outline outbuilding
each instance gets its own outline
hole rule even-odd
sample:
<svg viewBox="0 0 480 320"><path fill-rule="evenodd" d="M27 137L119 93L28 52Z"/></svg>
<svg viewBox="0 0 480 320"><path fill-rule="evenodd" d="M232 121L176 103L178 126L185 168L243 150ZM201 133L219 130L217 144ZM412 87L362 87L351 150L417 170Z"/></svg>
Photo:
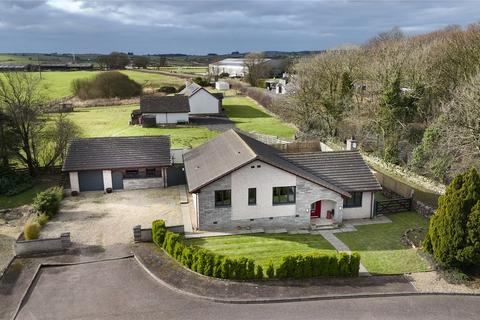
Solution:
<svg viewBox="0 0 480 320"><path fill-rule="evenodd" d="M189 119L190 107L189 98L183 95L169 96L148 95L140 98L140 110L139 114L141 114L140 121L142 123L149 121L157 125L160 124L169 124L188 123Z"/></svg>
<svg viewBox="0 0 480 320"><path fill-rule="evenodd" d="M71 192L96 191L110 192L114 190L125 189L130 190L135 189L158 188L168 187L167 170L171 167L170 136L140 136L138 137L108 137L75 139L70 143L62 169L63 172L68 172Z"/></svg>
<svg viewBox="0 0 480 320"><path fill-rule="evenodd" d="M179 95L187 97L189 102L190 110L190 115L200 115L217 114L221 112L222 108L223 94L221 93L211 93L207 90L201 86L193 82L187 85L182 91L180 91Z"/></svg>
<svg viewBox="0 0 480 320"><path fill-rule="evenodd" d="M224 81L218 81L216 82L215 83L215 89L218 90L229 90L230 88L230 86L228 82Z"/></svg>

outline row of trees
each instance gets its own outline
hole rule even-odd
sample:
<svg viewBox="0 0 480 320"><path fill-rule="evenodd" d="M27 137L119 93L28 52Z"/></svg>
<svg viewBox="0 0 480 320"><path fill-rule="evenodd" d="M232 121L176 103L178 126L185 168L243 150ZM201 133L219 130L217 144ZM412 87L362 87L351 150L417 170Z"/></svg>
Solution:
<svg viewBox="0 0 480 320"><path fill-rule="evenodd" d="M130 58L127 54L119 52L112 52L111 54L99 56L97 59L97 63L104 69L114 70L125 69L125 67L131 63L134 67L141 68L147 68L150 63L150 59L146 56L133 56L130 60ZM161 58L159 62L163 61Z"/></svg>
<svg viewBox="0 0 480 320"><path fill-rule="evenodd" d="M40 79L33 73L13 73L0 74L0 167L8 167L15 163L28 168L30 175L34 176L38 173L40 168L50 167L62 162L69 140L77 136L80 129L62 113L53 115L52 108L48 101L40 84Z"/></svg>
<svg viewBox="0 0 480 320"><path fill-rule="evenodd" d="M295 75L293 82L296 88L288 98L275 107L283 116L293 120L302 131L315 134L322 139L335 139L342 142L346 137L353 135L360 141L364 149L375 153L389 162L408 166L420 173L428 175L439 180L448 181L454 176L472 166L480 168L480 109L478 105L480 93L480 24L474 24L465 29L455 26L423 35L407 37L397 28L379 35L362 46L343 48L300 59L293 67Z"/></svg>

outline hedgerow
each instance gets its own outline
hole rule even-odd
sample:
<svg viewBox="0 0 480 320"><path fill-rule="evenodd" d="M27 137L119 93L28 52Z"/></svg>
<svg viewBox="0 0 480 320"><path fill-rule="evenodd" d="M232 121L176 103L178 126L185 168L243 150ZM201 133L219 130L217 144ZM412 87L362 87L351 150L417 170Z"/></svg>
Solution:
<svg viewBox="0 0 480 320"><path fill-rule="evenodd" d="M241 280L270 278L302 278L336 276L347 277L354 276L358 276L360 261L360 256L357 252L350 255L346 253L332 254L325 254L321 253L300 255L302 254L284 256L276 269L272 261L269 261L265 274L262 267L256 264L253 259L245 257L228 257L217 254L207 249L189 245L184 243L182 235L167 230L164 221L158 220L153 222L152 229L152 236L154 243L161 247L172 257L186 267L200 274L217 278Z"/></svg>

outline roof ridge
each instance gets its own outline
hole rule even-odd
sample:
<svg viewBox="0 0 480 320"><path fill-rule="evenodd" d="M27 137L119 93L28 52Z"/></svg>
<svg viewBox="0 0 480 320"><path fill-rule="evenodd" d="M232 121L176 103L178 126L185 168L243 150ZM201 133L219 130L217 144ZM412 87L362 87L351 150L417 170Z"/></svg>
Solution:
<svg viewBox="0 0 480 320"><path fill-rule="evenodd" d="M230 130L234 132L236 135L248 149L255 157L256 158L260 157L259 156L245 140L246 139L243 139L242 135L247 136L239 130L234 128L230 129Z"/></svg>

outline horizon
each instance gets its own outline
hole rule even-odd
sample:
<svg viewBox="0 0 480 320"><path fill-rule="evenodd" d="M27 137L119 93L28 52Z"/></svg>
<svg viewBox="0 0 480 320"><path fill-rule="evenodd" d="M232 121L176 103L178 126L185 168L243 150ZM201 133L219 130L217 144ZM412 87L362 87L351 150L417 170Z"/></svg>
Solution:
<svg viewBox="0 0 480 320"><path fill-rule="evenodd" d="M344 0L340 1L308 0L294 2L265 0L222 1L214 0L202 1L103 1L89 2L81 0L11 0L0 2L0 8L4 13L0 19L0 52L11 53L46 53L105 54L113 51L130 52L140 55L164 52L177 52L188 55L227 54L232 52L277 51L295 52L302 51L317 51L348 45L361 45L379 33L397 27L408 35L422 34L452 25L466 26L479 20L480 7L475 1L464 0L453 3L445 1L408 1Z"/></svg>

